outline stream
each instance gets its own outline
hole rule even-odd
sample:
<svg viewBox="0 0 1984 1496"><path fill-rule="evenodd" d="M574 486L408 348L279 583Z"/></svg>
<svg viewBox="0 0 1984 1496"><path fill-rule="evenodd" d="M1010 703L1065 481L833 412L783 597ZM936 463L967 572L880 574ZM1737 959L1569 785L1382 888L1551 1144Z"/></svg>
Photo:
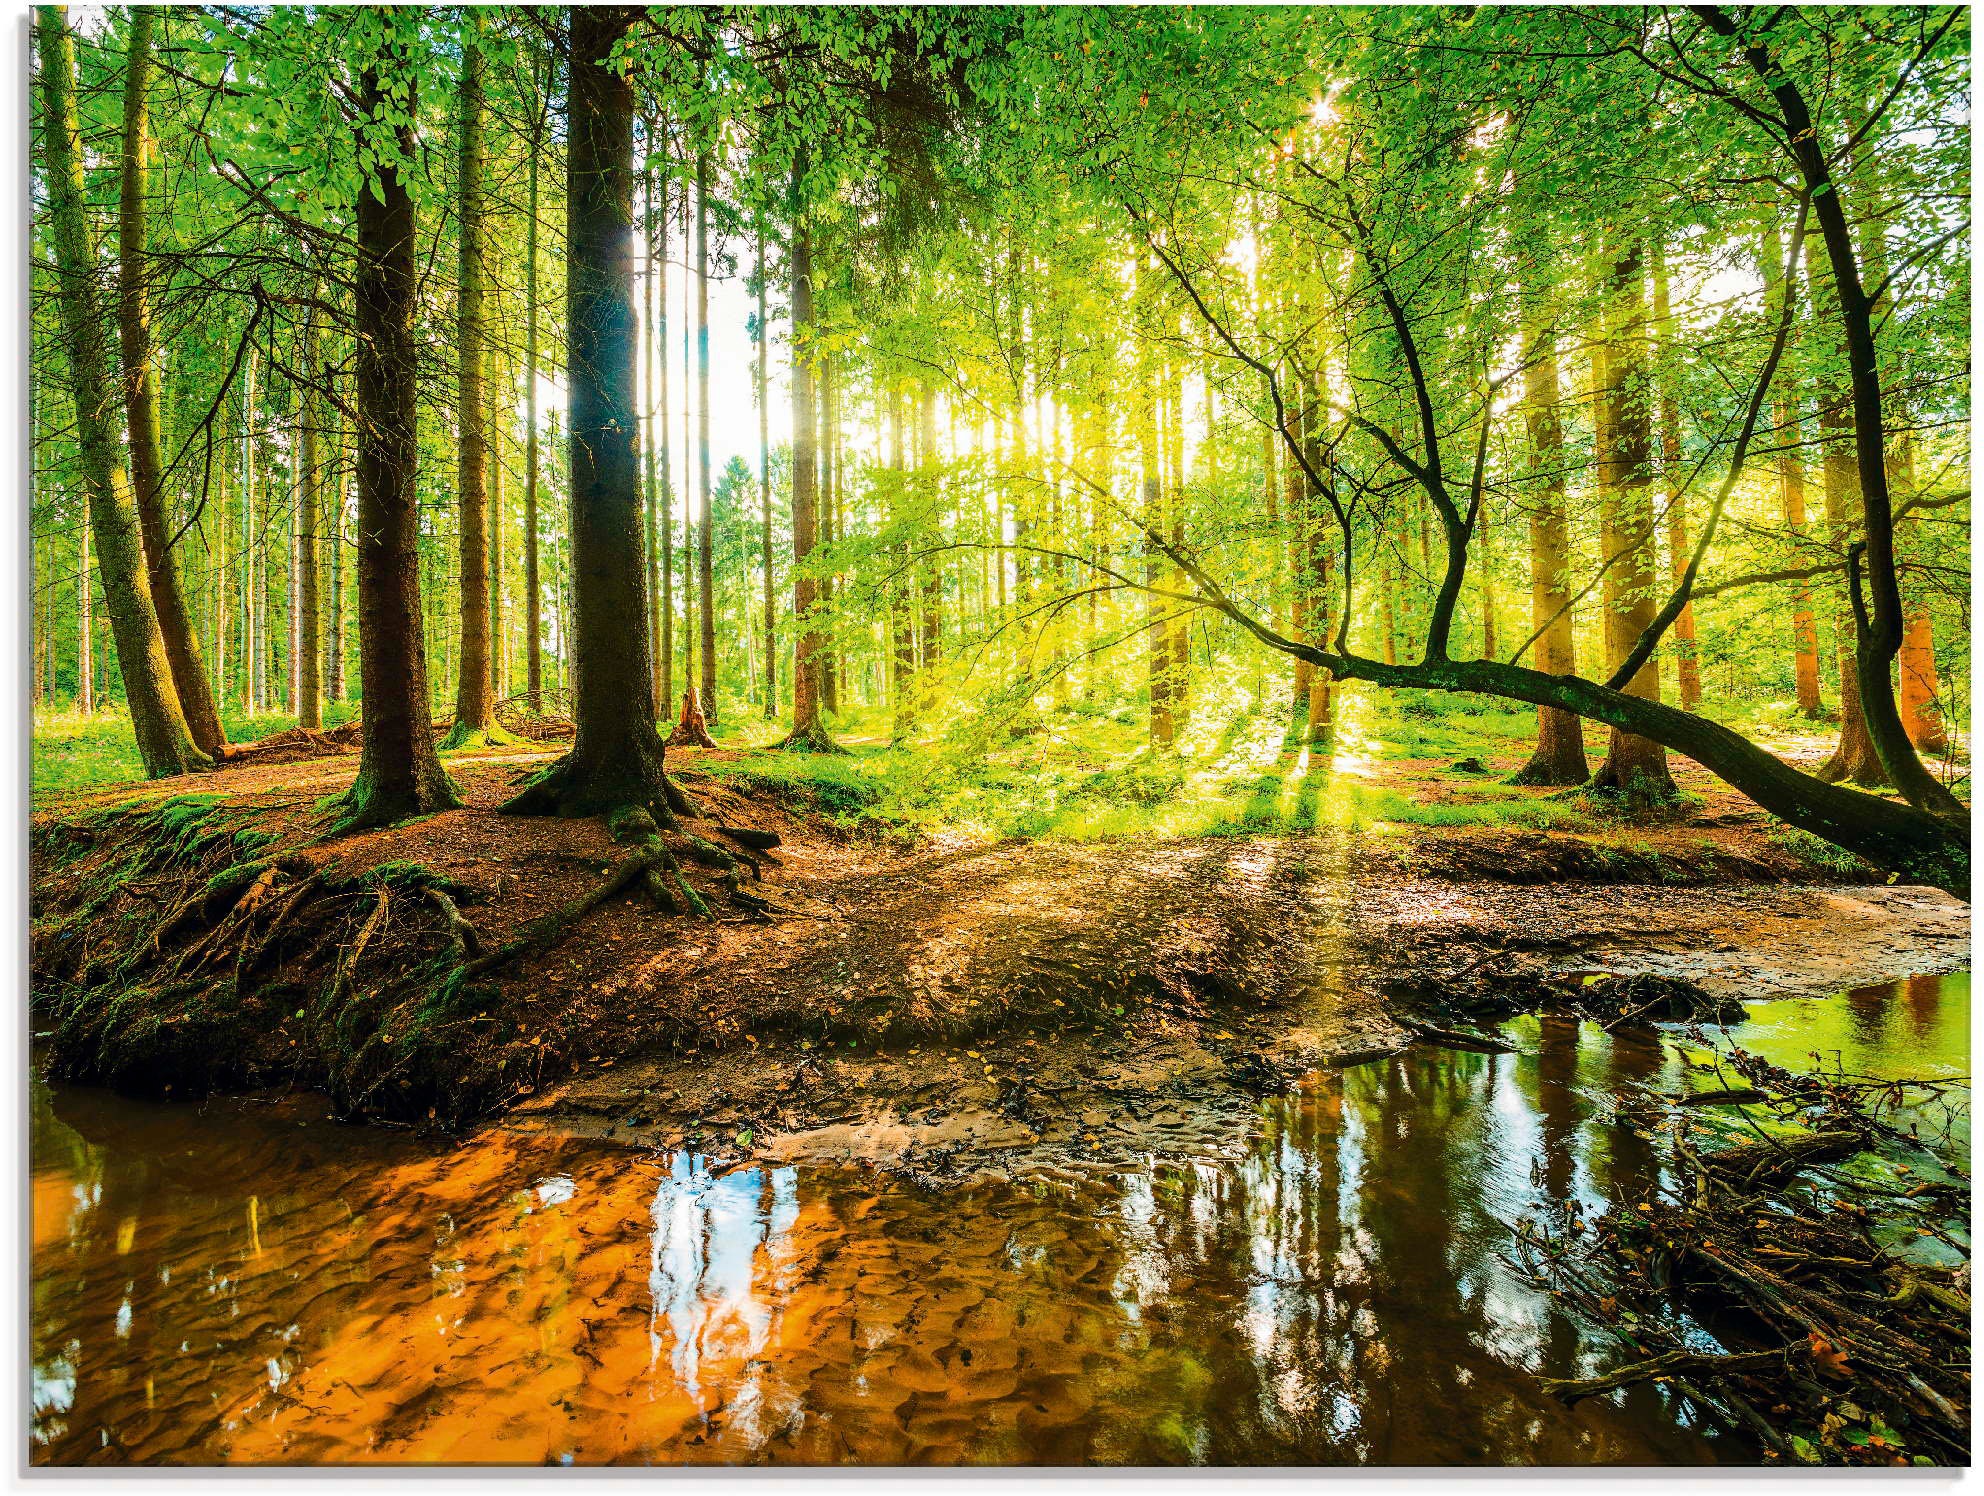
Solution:
<svg viewBox="0 0 1984 1496"><path fill-rule="evenodd" d="M1534 1379L1595 1374L1632 1358L1615 1337L1577 1323L1503 1261L1512 1222L1580 1206L1587 1219L1658 1181L1661 1145L1611 1108L1622 1085L1715 1086L1681 1062L1664 1031L1603 1031L1547 1016L1502 1026L1522 1053L1496 1056L1424 1047L1310 1080L1264 1103L1241 1158L1046 1171L937 1191L849 1167L749 1165L714 1174L703 1161L493 1127L456 1146L332 1122L298 1100L152 1104L36 1081L32 1098L31 1460L36 1464L397 1462L738 1463L1694 1464L1757 1461L1755 1445L1653 1384L1563 1408ZM1968 977L1919 977L1834 997L1757 1003L1735 1040L1793 1069L1820 1061L1870 1075L1968 1075Z"/></svg>

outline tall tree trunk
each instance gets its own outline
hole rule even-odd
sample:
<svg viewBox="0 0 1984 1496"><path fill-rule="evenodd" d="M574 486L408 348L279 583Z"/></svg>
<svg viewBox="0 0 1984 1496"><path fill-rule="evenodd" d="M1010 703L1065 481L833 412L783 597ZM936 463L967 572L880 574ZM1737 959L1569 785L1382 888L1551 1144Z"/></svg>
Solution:
<svg viewBox="0 0 1984 1496"><path fill-rule="evenodd" d="M1532 631L1542 630L1536 645L1536 667L1550 675L1574 675L1576 666L1569 559L1570 541L1559 369L1554 336L1542 328L1540 316L1527 317L1523 394L1525 433L1539 481L1529 521ZM1568 786L1584 783L1589 775L1580 717L1559 707L1539 705L1536 749L1510 782L1527 785Z"/></svg>
<svg viewBox="0 0 1984 1496"><path fill-rule="evenodd" d="M1619 665L1657 613L1654 523L1651 495L1651 443L1643 254L1639 240L1629 239L1604 250L1606 283L1605 333L1594 353L1597 475L1600 493L1602 544L1606 556L1620 558L1607 574L1606 646L1609 664ZM1607 756L1591 781L1592 787L1624 794L1636 800L1669 800L1676 794L1664 747L1655 740L1614 727ZM1658 658L1649 658L1626 686L1626 694L1650 701L1661 700Z"/></svg>
<svg viewBox="0 0 1984 1496"><path fill-rule="evenodd" d="M1310 599L1308 589L1302 584L1305 571L1304 542L1308 500L1306 475L1292 457L1281 464L1290 587L1290 628L1292 638L1310 638L1309 617ZM1311 695L1315 687L1315 668L1309 660L1297 656L1293 666L1288 737L1298 741L1309 719ZM1304 425L1305 402L1299 399L1290 403L1284 413L1287 437L1307 449ZM1384 588L1388 650L1393 623L1391 613L1391 588L1388 581Z"/></svg>
<svg viewBox="0 0 1984 1496"><path fill-rule="evenodd" d="M757 292L757 359L755 375L760 441L760 495L762 515L763 622L764 640L764 719L776 720L778 713L776 618L774 587L774 558L769 433L768 390L767 271L762 224L756 234Z"/></svg>
<svg viewBox="0 0 1984 1496"><path fill-rule="evenodd" d="M819 363L818 398L820 429L818 442L819 488L817 502L819 543L829 550L839 538L837 525L840 485L839 460L839 394L834 357L824 354ZM840 713L840 664L836 631L829 636L820 659L820 693L822 710L831 716ZM831 616L836 588L836 576L830 568L819 580L818 605Z"/></svg>
<svg viewBox="0 0 1984 1496"><path fill-rule="evenodd" d="M644 12L634 6L575 7L570 13L567 227L567 301L569 332L571 518L577 669L574 746L505 807L511 812L575 816L645 809L662 824L694 807L666 777L663 746L652 712L653 688L643 547L632 247L634 92L629 79L609 62L612 50Z"/></svg>
<svg viewBox="0 0 1984 1496"><path fill-rule="evenodd" d="M381 162L368 189L358 194L356 292L358 455L357 573L360 623L361 757L340 828L350 830L381 826L460 804L456 789L442 767L433 742L418 549L417 354L413 324L417 293L415 212L402 167L418 161L412 124L416 70L404 42L394 36L360 73L360 108L375 129L394 137L400 160ZM390 98L384 86L389 71L396 87Z"/></svg>
<svg viewBox="0 0 1984 1496"><path fill-rule="evenodd" d="M891 689L893 709L893 738L899 743L907 741L914 730L917 717L918 695L915 685L916 657L912 550L907 538L905 437L900 385L890 380L887 422L890 507L890 520L901 536L895 547L896 576L888 588L891 637Z"/></svg>
<svg viewBox="0 0 1984 1496"><path fill-rule="evenodd" d="M227 739L167 534L157 369L151 337L147 202L152 145L149 121L149 94L156 7L132 6L124 99L119 222L119 327L132 486L149 581L173 682L194 741L204 755L221 756Z"/></svg>
<svg viewBox="0 0 1984 1496"><path fill-rule="evenodd" d="M669 238L669 184L662 181L659 225L661 233L657 297L658 301L655 362L658 382L657 434L658 442L657 462L660 488L657 546L654 569L659 575L659 596L655 605L659 618L659 666L656 676L656 718L664 717L673 701L675 650L672 565L675 503L671 450L669 362L667 355L668 304L667 253Z"/></svg>
<svg viewBox="0 0 1984 1496"><path fill-rule="evenodd" d="M1305 628L1310 639L1323 649L1329 648L1332 617L1333 534L1323 492L1304 475L1304 490L1301 587L1305 597ZM1312 753L1311 768L1318 767L1316 755L1332 748L1334 739L1334 676L1326 667L1314 667L1309 684L1306 739ZM1322 443L1323 412L1327 402L1319 368L1303 381L1303 447L1306 464L1320 474L1325 462Z"/></svg>
<svg viewBox="0 0 1984 1496"><path fill-rule="evenodd" d="M1932 624L1927 587L1918 587L1906 600L1906 626L1898 663L1898 703L1911 740L1921 752L1940 755L1948 752L1949 743L1940 705L1940 690L1935 659ZM1915 487L1913 437L1905 432L1892 442L1891 486L1905 495ZM1916 521L1904 520L1902 534L1915 528Z"/></svg>
<svg viewBox="0 0 1984 1496"><path fill-rule="evenodd" d="M315 382L323 375L319 360L315 308L305 315L302 362L305 379L301 392L297 556L296 624L293 658L297 682L295 709L301 727L315 729L322 726L321 645L321 601L319 593L319 517L321 506L321 398Z"/></svg>
<svg viewBox="0 0 1984 1496"><path fill-rule="evenodd" d="M1781 504L1786 526L1802 560L1807 524L1805 466L1800 452L1803 436L1797 383L1780 374L1776 384L1774 415L1780 452L1777 461ZM1810 586L1801 580L1795 586L1792 616L1795 691L1801 714L1811 720L1825 715L1820 688L1819 654L1813 596ZM1779 296L1791 293L1796 279L1780 287L1784 251L1779 232L1773 221L1764 231L1761 264L1769 298L1774 304Z"/></svg>
<svg viewBox="0 0 1984 1496"><path fill-rule="evenodd" d="M1139 519L1146 532L1143 547L1145 585L1154 589L1158 583L1162 550L1149 537L1165 535L1169 528L1165 512L1165 494L1154 346L1155 333L1147 268L1140 253L1136 267L1137 359L1134 440L1138 451L1141 498ZM1152 591L1146 596L1146 661L1149 698L1149 740L1154 751L1170 750L1175 738L1175 722L1171 709L1169 686L1169 638L1163 614L1165 603Z"/></svg>
<svg viewBox="0 0 1984 1496"><path fill-rule="evenodd" d="M261 595L257 564L260 551L256 517L257 469L255 458L255 405L258 350L251 346L245 362L242 402L240 507L241 541L238 581L241 601L240 695L245 713L252 716L260 710L260 631L258 625L258 601Z"/></svg>
<svg viewBox="0 0 1984 1496"><path fill-rule="evenodd" d="M924 532L933 545L922 564L922 623L919 668L922 694L921 709L926 712L934 706L937 672L941 660L942 576L940 553L933 543L940 539L937 517L940 501L937 445L936 390L934 382L926 376L921 383L919 421L920 492Z"/></svg>
<svg viewBox="0 0 1984 1496"><path fill-rule="evenodd" d="M76 582L77 624L76 708L83 715L95 712L93 625L94 615L92 570L90 550L90 521L87 514L78 529Z"/></svg>
<svg viewBox="0 0 1984 1496"><path fill-rule="evenodd" d="M821 722L819 658L825 647L816 616L817 585L808 566L816 541L817 503L817 415L814 385L814 299L811 227L798 193L803 171L795 171L792 186L794 219L789 257L793 335L791 379L792 434L791 520L794 565L793 606L796 632L794 666L794 726L779 746L804 751L838 751Z"/></svg>
<svg viewBox="0 0 1984 1496"><path fill-rule="evenodd" d="M59 277L59 302L90 522L128 706L141 758L150 777L164 777L210 767L211 761L193 739L176 690L149 583L137 511L119 456L113 401L117 393L104 338L107 322L96 282L96 258L86 215L83 166L76 104L73 48L61 7L38 7L36 21L49 218ZM82 567L86 599L88 569Z"/></svg>
<svg viewBox="0 0 1984 1496"><path fill-rule="evenodd" d="M1834 386L1820 389L1818 420L1821 444L1827 548L1834 557L1844 556L1860 537L1855 532L1865 515L1853 404L1849 391ZM1837 749L1817 775L1828 782L1844 781L1872 788L1886 787L1891 781L1874 743L1863 707L1863 676L1859 668L1850 580L1834 596L1833 611L1836 656L1840 675L1840 734ZM1838 302L1818 242L1808 239L1806 274L1821 321L1836 319Z"/></svg>
<svg viewBox="0 0 1984 1496"><path fill-rule="evenodd" d="M655 173L651 163L642 173L644 269L640 287L643 299L642 358L647 398L642 426L645 469L644 498L648 607L647 626L654 658L661 664L655 673L650 712L659 720L668 693L669 651L663 648L665 611L662 606L661 559L659 453L665 442L666 412L658 397L660 374L666 364L661 308L666 304L662 247L666 240L665 215L660 242L656 236ZM648 155L654 154L657 130L652 115L644 123Z"/></svg>
<svg viewBox="0 0 1984 1496"><path fill-rule="evenodd" d="M484 306L484 62L476 33L478 12L469 10L459 93L459 193L457 339L460 639L454 725L442 747L452 749L484 745L497 736L491 652L492 625L489 568L488 440L485 381L488 359Z"/></svg>
<svg viewBox="0 0 1984 1496"><path fill-rule="evenodd" d="M697 270L698 460L699 472L698 497L697 568L699 611L700 684L706 718L718 719L713 582L713 542L710 413L710 346L708 300L709 155L703 152L697 161Z"/></svg>
<svg viewBox="0 0 1984 1496"><path fill-rule="evenodd" d="M1670 574L1677 586L1685 572L1691 552L1682 474L1678 403L1673 390L1675 372L1670 354L1674 338L1665 247L1655 238L1653 248L1654 316L1660 365L1658 401L1662 470L1666 500L1666 536ZM1694 602L1690 599L1672 625L1678 694L1682 710L1693 711L1700 705L1702 689Z"/></svg>
<svg viewBox="0 0 1984 1496"><path fill-rule="evenodd" d="M524 598L527 701L532 712L543 711L542 624L543 603L540 572L539 449L537 392L539 361L538 239L539 231L539 165L544 133L534 125L529 148L525 261L525 364L526 408L524 517Z"/></svg>
<svg viewBox="0 0 1984 1496"><path fill-rule="evenodd" d="M329 640L326 656L326 694L329 701L337 704L345 699L346 612L344 554L345 546L345 476L339 471L332 486L331 529L328 538L330 615Z"/></svg>

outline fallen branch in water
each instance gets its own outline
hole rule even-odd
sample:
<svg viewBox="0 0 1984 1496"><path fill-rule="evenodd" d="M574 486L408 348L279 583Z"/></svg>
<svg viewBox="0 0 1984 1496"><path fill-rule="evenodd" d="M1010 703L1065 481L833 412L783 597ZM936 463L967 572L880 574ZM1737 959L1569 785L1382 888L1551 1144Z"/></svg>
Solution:
<svg viewBox="0 0 1984 1496"><path fill-rule="evenodd" d="M1948 1150L1940 1156L1914 1135L1921 1100L1945 1097L1949 1082L1878 1080L1824 1072L1794 1073L1737 1050L1720 1058L1750 1085L1675 1096L1647 1090L1621 1099L1621 1113L1645 1130L1665 1130L1671 1147L1668 1179L1646 1199L1621 1201L1594 1222L1572 1215L1557 1235L1528 1220L1517 1224L1514 1259L1522 1272L1590 1320L1613 1331L1630 1353L1625 1365L1591 1378L1543 1380L1544 1389L1570 1402L1656 1379L1754 1435L1769 1457L1786 1462L1840 1465L1963 1465L1969 1461L1969 1184ZM1721 1347L1702 1343L1704 1326L1720 1326ZM1729 1132L1747 1124L1754 1137L1732 1143ZM1915 1180L1904 1188L1880 1183L1882 1176ZM1868 1160L1872 1160L1827 1170L1825 1160ZM1714 1115L1711 1108L1734 1104L1742 1113ZM1904 1097L1918 1112L1896 1116Z"/></svg>

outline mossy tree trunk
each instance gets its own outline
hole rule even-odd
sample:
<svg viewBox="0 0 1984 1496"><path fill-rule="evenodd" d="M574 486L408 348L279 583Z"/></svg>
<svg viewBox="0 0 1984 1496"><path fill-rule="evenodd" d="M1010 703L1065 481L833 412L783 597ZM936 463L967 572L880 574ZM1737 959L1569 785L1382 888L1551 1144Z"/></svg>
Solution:
<svg viewBox="0 0 1984 1496"><path fill-rule="evenodd" d="M149 99L157 9L135 5L131 11L124 99L118 236L119 294L118 318L132 487L145 554L147 574L172 677L191 736L203 754L219 757L226 747L226 735L169 541L165 501L157 367L152 341L148 195L152 151Z"/></svg>
<svg viewBox="0 0 1984 1496"><path fill-rule="evenodd" d="M92 537L138 749L150 777L171 776L212 766L190 731L175 684L149 581L138 513L119 453L114 404L119 388L112 374L105 337L109 324L97 283L97 261L86 214L83 161L76 102L73 46L61 7L38 7L36 21L50 236L54 245L59 286L58 297ZM88 595L88 565L82 568L83 594Z"/></svg>
<svg viewBox="0 0 1984 1496"><path fill-rule="evenodd" d="M416 218L404 174L418 158L410 123L386 124L389 109L406 121L414 112L414 70L403 46L388 40L360 76L359 99L364 125L394 149L383 152L372 184L360 194L356 212L357 460L357 564L360 683L363 706L360 762L339 830L374 828L461 803L439 760L432 737L417 544L417 361L413 322L416 298Z"/></svg>

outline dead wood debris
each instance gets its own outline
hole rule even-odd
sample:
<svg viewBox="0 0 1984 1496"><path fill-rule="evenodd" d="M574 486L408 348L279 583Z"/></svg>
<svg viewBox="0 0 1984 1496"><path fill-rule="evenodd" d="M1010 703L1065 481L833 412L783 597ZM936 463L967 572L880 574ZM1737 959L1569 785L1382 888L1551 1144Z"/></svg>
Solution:
<svg viewBox="0 0 1984 1496"><path fill-rule="evenodd" d="M1644 1382L1661 1382L1752 1434L1774 1462L1830 1465L1961 1465L1969 1463L1969 1183L1945 1134L1962 1106L1963 1082L1876 1079L1822 1071L1796 1074L1738 1049L1721 1059L1747 1085L1711 1089L1701 1101L1646 1091L1622 1103L1622 1116L1666 1136L1671 1171L1656 1192L1586 1222L1573 1206L1556 1223L1518 1222L1512 1259L1532 1280L1618 1337L1630 1359L1602 1376L1544 1383L1568 1402ZM1924 1137L1925 1121L1938 1117L1945 1137Z"/></svg>

